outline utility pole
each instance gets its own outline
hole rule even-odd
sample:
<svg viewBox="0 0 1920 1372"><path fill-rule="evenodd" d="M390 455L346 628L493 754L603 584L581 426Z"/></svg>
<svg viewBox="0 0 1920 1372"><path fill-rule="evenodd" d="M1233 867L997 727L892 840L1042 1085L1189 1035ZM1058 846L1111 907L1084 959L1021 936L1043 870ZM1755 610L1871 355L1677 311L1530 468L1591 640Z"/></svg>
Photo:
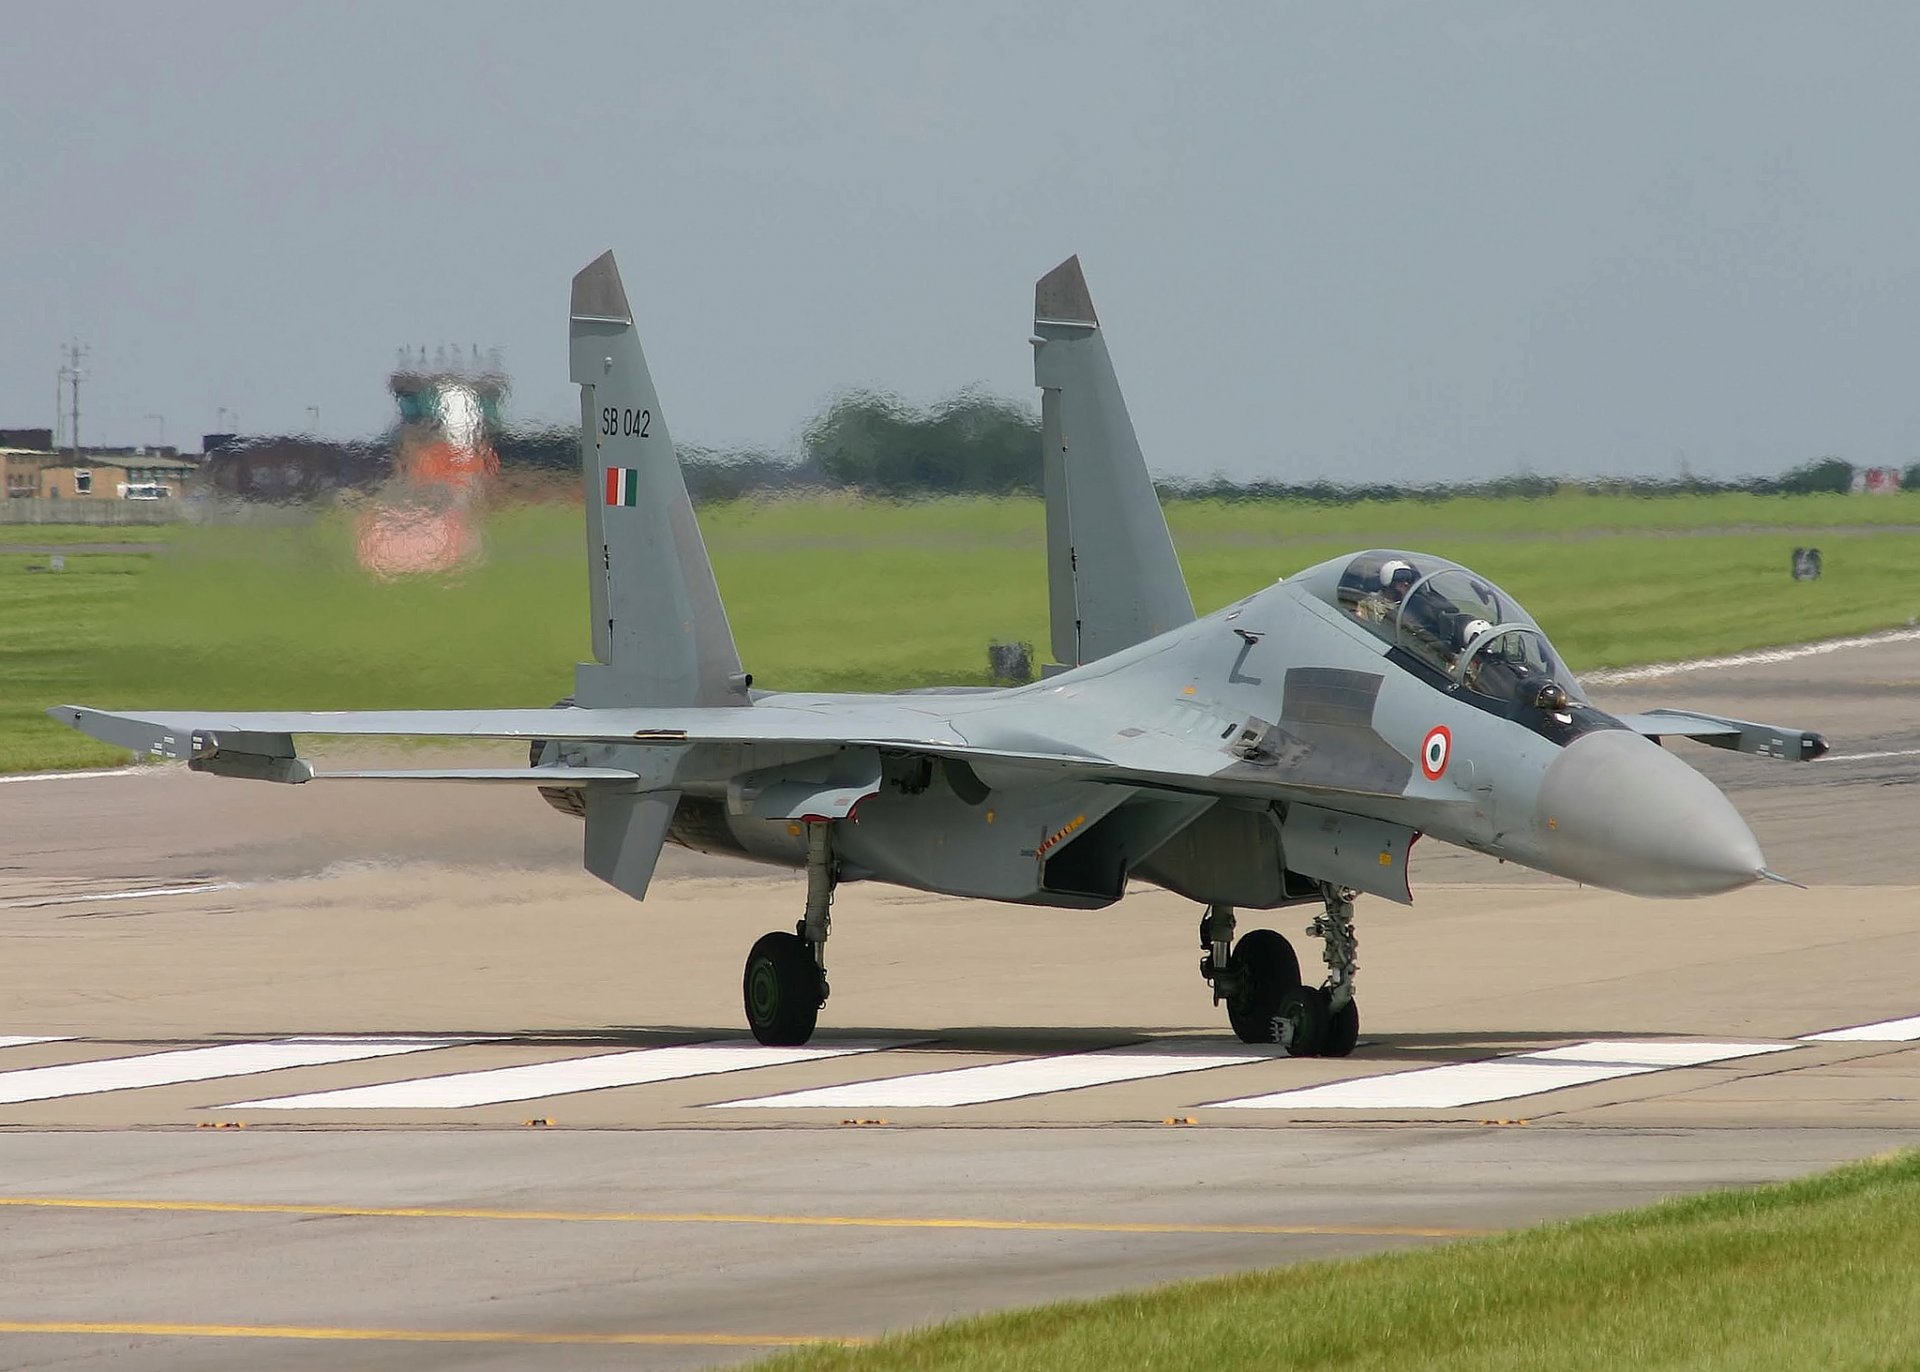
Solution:
<svg viewBox="0 0 1920 1372"><path fill-rule="evenodd" d="M66 360L58 375L71 387L71 404L68 436L76 465L81 461L79 414L80 384L85 375L82 364L91 351L75 341L68 344L62 351Z"/></svg>

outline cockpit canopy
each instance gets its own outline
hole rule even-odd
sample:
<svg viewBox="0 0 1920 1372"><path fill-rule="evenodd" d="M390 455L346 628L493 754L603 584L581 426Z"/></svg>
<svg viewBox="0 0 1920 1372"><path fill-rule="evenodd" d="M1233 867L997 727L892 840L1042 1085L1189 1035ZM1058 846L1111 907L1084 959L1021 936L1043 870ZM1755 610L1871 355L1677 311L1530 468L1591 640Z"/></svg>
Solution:
<svg viewBox="0 0 1920 1372"><path fill-rule="evenodd" d="M1321 564L1288 579L1337 609L1378 638L1456 686L1506 704L1556 712L1582 697L1576 679L1565 669L1540 627L1513 599L1488 580L1455 563L1432 555L1392 550L1371 550L1350 559Z"/></svg>

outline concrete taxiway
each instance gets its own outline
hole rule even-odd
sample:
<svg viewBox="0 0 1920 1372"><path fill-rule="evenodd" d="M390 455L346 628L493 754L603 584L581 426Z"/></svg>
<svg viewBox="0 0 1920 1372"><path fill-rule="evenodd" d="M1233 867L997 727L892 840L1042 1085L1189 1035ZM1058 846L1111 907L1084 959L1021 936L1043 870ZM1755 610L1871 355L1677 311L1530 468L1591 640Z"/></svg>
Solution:
<svg viewBox="0 0 1920 1372"><path fill-rule="evenodd" d="M748 1359L793 1338L860 1338L957 1313L1474 1232L1807 1171L1907 1143L1920 1123L1920 854L1920 644L1905 642L1609 686L1597 698L1623 709L1665 703L1825 729L1835 756L1798 768L1682 746L1748 814L1773 867L1805 883L1686 903L1638 902L1422 845L1413 908L1361 904L1363 1045L1348 1061L1288 1059L1235 1043L1198 978L1194 910L1152 889L1095 914L1035 911L854 886L840 892L830 953L835 991L811 1054L770 1057L739 1031L739 961L756 935L792 921L802 894L794 877L675 854L655 897L636 907L578 872L578 827L522 791L334 782L280 789L165 771L0 785L0 1177L0 1366L680 1366Z"/></svg>

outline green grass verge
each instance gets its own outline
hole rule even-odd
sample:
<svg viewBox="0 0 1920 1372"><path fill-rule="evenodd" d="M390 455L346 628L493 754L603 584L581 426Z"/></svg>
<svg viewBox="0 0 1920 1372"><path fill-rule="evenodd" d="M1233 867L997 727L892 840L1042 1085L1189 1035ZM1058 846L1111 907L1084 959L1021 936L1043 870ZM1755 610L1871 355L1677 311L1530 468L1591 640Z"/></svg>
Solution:
<svg viewBox="0 0 1920 1372"><path fill-rule="evenodd" d="M42 710L65 700L112 707L337 708L544 705L571 689L571 665L586 653L586 578L578 507L518 506L490 522L487 560L459 577L379 583L353 565L347 521L335 517L287 527L172 527L153 554L69 553L64 572L30 571L44 556L0 553L0 772L101 764L122 756L44 720ZM1905 624L1920 613L1920 539L1900 525L1920 525L1920 495L1883 498L1710 496L1643 501L1588 496L1316 508L1284 503L1176 502L1169 513L1197 605L1208 611L1310 564L1361 546L1405 544L1458 559L1502 583L1539 617L1576 670L1745 649ZM700 516L746 666L770 689L872 690L984 679L986 643L997 638L1047 643L1043 511L1037 501L964 499L902 504L824 497L715 505ZM1792 546L1813 540L1824 550L1827 573L1818 583L1793 583L1786 573ZM83 530L85 543L155 530Z"/></svg>
<svg viewBox="0 0 1920 1372"><path fill-rule="evenodd" d="M196 536L200 532L196 526L178 523L157 525L97 526L56 524L48 525L0 523L0 551L17 546L55 546L75 544L143 544L166 545Z"/></svg>
<svg viewBox="0 0 1920 1372"><path fill-rule="evenodd" d="M954 1369L969 1372L1095 1372L1135 1368L1283 1372L1287 1369L1424 1369L1428 1372L1642 1369L1884 1369L1920 1367L1920 1152L1909 1152L1786 1184L1702 1195L1644 1209L1420 1251L1283 1268L957 1322L889 1339L865 1349L815 1348L755 1364L766 1372L884 1372L891 1369Z"/></svg>

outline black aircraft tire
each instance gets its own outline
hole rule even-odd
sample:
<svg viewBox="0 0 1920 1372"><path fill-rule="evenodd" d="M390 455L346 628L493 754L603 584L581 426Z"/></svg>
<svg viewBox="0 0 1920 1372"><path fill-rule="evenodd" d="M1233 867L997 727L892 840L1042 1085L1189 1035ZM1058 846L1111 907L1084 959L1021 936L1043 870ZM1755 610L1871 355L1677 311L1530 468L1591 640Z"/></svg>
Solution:
<svg viewBox="0 0 1920 1372"><path fill-rule="evenodd" d="M758 1042L768 1046L798 1046L806 1043L814 1033L821 1002L819 968L806 941L792 932L772 932L759 939L748 954L743 975L743 1002L749 1027Z"/></svg>
<svg viewBox="0 0 1920 1372"><path fill-rule="evenodd" d="M1245 1043L1270 1043L1275 1041L1273 1021L1284 996L1301 985L1298 961L1292 945L1282 934L1270 929L1254 929L1241 938L1234 947L1228 964L1236 988L1227 998L1228 1017L1237 1037Z"/></svg>
<svg viewBox="0 0 1920 1372"><path fill-rule="evenodd" d="M1329 1006L1327 993L1322 988L1299 986L1286 994L1282 999L1274 1021L1272 1041L1280 1041L1282 1024L1290 1028L1287 1045L1288 1056L1297 1057L1320 1056L1327 1041Z"/></svg>
<svg viewBox="0 0 1920 1372"><path fill-rule="evenodd" d="M1359 1019L1356 1002L1350 999L1344 1008L1331 1014L1328 1020L1325 1037L1318 1053L1322 1057L1343 1058L1350 1055L1357 1044L1359 1029Z"/></svg>

